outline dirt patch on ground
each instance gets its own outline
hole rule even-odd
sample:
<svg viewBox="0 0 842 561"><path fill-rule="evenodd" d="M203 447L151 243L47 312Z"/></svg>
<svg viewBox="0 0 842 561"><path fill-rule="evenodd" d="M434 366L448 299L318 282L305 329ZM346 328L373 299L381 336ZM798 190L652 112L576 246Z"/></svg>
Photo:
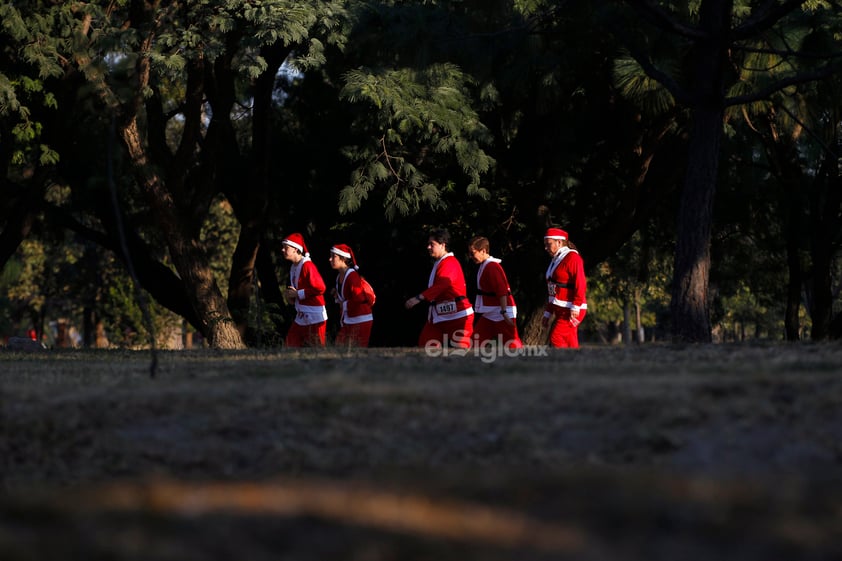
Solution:
<svg viewBox="0 0 842 561"><path fill-rule="evenodd" d="M35 356L0 354L0 465L3 493L0 503L0 559L364 559L832 559L842 553L842 347L806 346L588 348L544 356L431 358L418 349L227 354L175 353L160 355L156 378L149 378L149 356L141 353L65 353Z"/></svg>

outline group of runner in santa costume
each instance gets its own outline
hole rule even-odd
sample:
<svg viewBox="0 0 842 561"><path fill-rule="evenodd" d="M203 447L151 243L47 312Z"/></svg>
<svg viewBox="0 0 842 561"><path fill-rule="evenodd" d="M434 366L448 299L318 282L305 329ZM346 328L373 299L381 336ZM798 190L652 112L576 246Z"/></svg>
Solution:
<svg viewBox="0 0 842 561"><path fill-rule="evenodd" d="M473 237L468 248L471 259L478 265L476 299L473 307L467 297L467 288L461 265L450 249L450 233L445 229L434 229L429 233L427 251L434 261L426 289L404 302L407 309L426 302L429 315L418 340L419 346L438 345L462 348L494 342L512 349L523 346L516 327L517 307L500 260L490 255L490 242L484 237ZM549 295L541 325L550 329L549 342L552 347L578 347L578 326L586 314L586 281L581 257L563 229L549 228L544 238L544 248L552 257L546 276ZM327 315L324 301L325 284L311 260L301 234L294 233L282 239L283 258L291 262L290 283L285 292L287 300L295 303L296 317L287 335L286 344L291 347L324 345ZM335 244L330 251L330 265L337 273L336 284L331 293L341 309L340 328L336 338L336 345L368 347L373 321L374 290L360 275L353 250L347 244ZM474 310L481 315L474 326Z"/></svg>
<svg viewBox="0 0 842 561"><path fill-rule="evenodd" d="M291 263L289 278L290 284L285 291L286 300L295 304L296 316L286 338L286 345L290 347L325 346L327 315L324 296L326 286L310 256L301 234L293 233L281 240L281 255ZM368 347L373 321L372 307L375 301L375 295L369 284L360 276L354 254L350 247L344 244L337 244L331 248L329 261L332 268L337 271L336 286L330 291L341 309L340 328L335 341L337 345Z"/></svg>

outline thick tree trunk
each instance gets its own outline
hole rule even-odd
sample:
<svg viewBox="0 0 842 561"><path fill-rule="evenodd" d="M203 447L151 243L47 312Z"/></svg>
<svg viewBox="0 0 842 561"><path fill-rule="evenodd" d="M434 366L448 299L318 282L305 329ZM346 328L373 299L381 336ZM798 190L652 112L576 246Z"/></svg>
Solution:
<svg viewBox="0 0 842 561"><path fill-rule="evenodd" d="M833 296L832 289L832 263L834 256L834 242L842 226L839 216L842 205L842 185L836 158L827 158L822 166L820 173L816 181L817 186L811 198L811 246L810 250L812 265L811 277L812 297L810 304L810 312L812 323L811 340L822 340L830 337L831 329Z"/></svg>
<svg viewBox="0 0 842 561"><path fill-rule="evenodd" d="M723 129L725 88L723 84L727 66L728 43L733 1L729 0L705 0L700 9L700 26L707 34L695 45L692 89L695 100L689 140L687 169L679 206L673 287L671 305L673 339L677 341L703 343L712 342L710 316L709 280L711 258L710 245L713 210Z"/></svg>
<svg viewBox="0 0 842 561"><path fill-rule="evenodd" d="M699 108L694 112L687 172L679 208L673 291L671 305L673 338L678 341L689 342L711 342L710 305L709 297L710 243L713 208L723 122L722 108L708 109Z"/></svg>
<svg viewBox="0 0 842 561"><path fill-rule="evenodd" d="M197 241L172 232L179 230L175 225L171 225L168 243L173 262L188 291L188 298L202 325L202 333L207 339L211 347L221 349L243 349L245 345L228 309L227 304L219 289L207 260Z"/></svg>

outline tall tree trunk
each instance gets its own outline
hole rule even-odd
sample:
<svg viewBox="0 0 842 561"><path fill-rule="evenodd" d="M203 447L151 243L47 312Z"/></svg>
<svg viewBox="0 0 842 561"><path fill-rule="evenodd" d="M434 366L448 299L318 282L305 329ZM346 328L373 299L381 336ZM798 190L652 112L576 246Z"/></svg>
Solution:
<svg viewBox="0 0 842 561"><path fill-rule="evenodd" d="M803 182L796 141L801 131L800 126L790 135L780 135L773 112L767 115L768 134L761 134L760 138L766 147L768 159L773 168L781 186L779 208L786 248L787 277L786 294L786 306L784 314L784 335L786 341L796 341L800 339L800 325L799 314L804 276L800 253L801 249L799 233L802 227L803 200L801 193Z"/></svg>
<svg viewBox="0 0 842 561"><path fill-rule="evenodd" d="M786 249L787 247L787 265L788 271L787 294L784 326L785 330L785 339L788 341L796 341L800 339L799 318L799 311L801 296L802 274L798 243L796 236L792 235L787 237Z"/></svg>
<svg viewBox="0 0 842 561"><path fill-rule="evenodd" d="M810 250L812 265L811 277L812 297L810 304L810 312L812 323L811 340L822 340L829 337L831 329L833 296L832 291L832 263L834 256L834 242L841 228L839 214L842 207L842 198L840 177L837 158L827 157L816 180L817 185L811 197L811 246Z"/></svg>
<svg viewBox="0 0 842 561"><path fill-rule="evenodd" d="M624 301L623 308L624 325L623 326L623 340L624 344L628 345L632 344L633 340L632 336L631 315L631 309L632 303L627 297Z"/></svg>
<svg viewBox="0 0 842 561"><path fill-rule="evenodd" d="M689 342L711 342L709 287L710 261L710 242L714 200L723 122L723 110L719 108L697 108L694 112L687 171L679 208L673 291L671 305L673 338L678 341Z"/></svg>
<svg viewBox="0 0 842 561"><path fill-rule="evenodd" d="M255 80L253 92L254 97L252 127L252 144L254 160L249 169L251 186L249 190L232 189L228 185L225 191L242 226L232 261L229 282L228 303L241 334L245 334L247 327L247 310L254 294L255 274L259 278L264 289L272 290L270 283L277 285L277 278L273 271L265 276L257 266L258 253L264 249L260 244L268 224L267 215L272 166L276 164L277 154L271 150L273 98L275 82L278 70L291 51L289 47L279 42L261 49L261 54L267 62L267 69ZM237 149L234 127L227 127L225 132L229 134L232 151ZM238 169L235 176L241 176Z"/></svg>
<svg viewBox="0 0 842 561"><path fill-rule="evenodd" d="M791 169L790 158L784 159L777 149L771 152L779 157L778 162L782 169L780 174L784 185L784 193L783 200L786 207L783 211L785 215L786 226L784 233L786 240L786 258L788 274L786 293L786 305L784 322L785 336L786 341L799 341L801 336L799 313L804 275L800 253L801 248L798 233L801 222L802 204L798 193L799 185L795 180L793 175L787 172ZM783 167L782 162L788 162L787 167Z"/></svg>
<svg viewBox="0 0 842 561"><path fill-rule="evenodd" d="M637 288L634 293L635 322L636 328L636 343L645 343L645 331L642 322L641 290Z"/></svg>
<svg viewBox="0 0 842 561"><path fill-rule="evenodd" d="M801 249L799 232L802 224L803 202L800 194L801 186L801 174L797 160L798 156L793 143L783 141L772 123L770 127L771 135L763 137L770 160L775 168L782 187L780 216L784 225L783 234L785 239L787 271L788 275L786 289L786 305L784 315L784 335L786 341L798 341L800 337L799 313L804 275L800 253Z"/></svg>
<svg viewBox="0 0 842 561"><path fill-rule="evenodd" d="M727 66L727 51L733 0L705 0L700 9L700 26L705 32L705 38L698 40L694 52L694 72L692 85L695 96L690 134L687 169L679 206L673 287L671 304L673 340L704 343L712 341L709 297L710 245L714 198L716 189L724 115L724 78Z"/></svg>
<svg viewBox="0 0 842 561"><path fill-rule="evenodd" d="M229 281L228 304L239 333L245 338L251 299L254 293L254 286L256 278L256 262L259 246L260 232L247 225L243 225L241 229L232 259Z"/></svg>

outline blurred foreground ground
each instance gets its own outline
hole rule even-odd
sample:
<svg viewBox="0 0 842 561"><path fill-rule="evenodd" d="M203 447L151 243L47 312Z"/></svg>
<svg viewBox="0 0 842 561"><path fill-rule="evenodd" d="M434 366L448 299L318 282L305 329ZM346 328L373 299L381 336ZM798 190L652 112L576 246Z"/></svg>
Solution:
<svg viewBox="0 0 842 561"><path fill-rule="evenodd" d="M204 352L160 353L156 378L150 378L148 353L0 353L0 560L241 560L601 560L842 559L842 346L784 345L779 346L596 347L535 357L428 357L419 349L228 354Z"/></svg>

